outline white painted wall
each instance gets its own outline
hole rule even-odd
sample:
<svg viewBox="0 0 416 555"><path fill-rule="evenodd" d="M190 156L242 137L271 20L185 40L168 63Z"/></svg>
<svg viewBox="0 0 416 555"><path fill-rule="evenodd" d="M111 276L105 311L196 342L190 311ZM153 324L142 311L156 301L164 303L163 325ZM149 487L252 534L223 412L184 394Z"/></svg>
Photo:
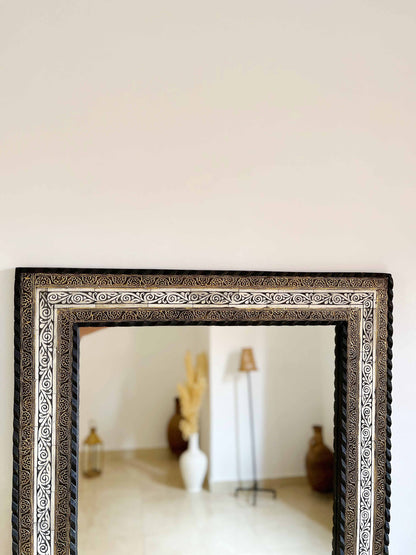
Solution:
<svg viewBox="0 0 416 555"><path fill-rule="evenodd" d="M0 553L10 553L10 500L12 463L13 349L13 279L15 266L51 266L333 271L391 271L395 278L393 450L391 553L412 553L416 541L414 501L416 497L414 423L416 304L415 211L416 77L416 5L413 0L330 2L326 0L229 1L139 3L132 0L29 1L0 3L0 244Z"/></svg>
<svg viewBox="0 0 416 555"><path fill-rule="evenodd" d="M266 349L265 376L263 390L263 405L265 409L264 436L265 453L263 457L264 475L270 477L281 477L306 475L304 459L312 435L312 425L322 425L324 441L329 447L333 448L335 358L334 353L335 331L333 326L321 326L307 327L303 326L289 327L266 327ZM275 436L275 442L270 441Z"/></svg>
<svg viewBox="0 0 416 555"><path fill-rule="evenodd" d="M157 448L167 446L167 424L175 408L174 398L177 394L177 384L186 380L184 359L187 349L195 356L204 340L203 336L208 336L208 329L200 326L116 327L106 328L81 338L80 379L80 435L81 441L89 434L90 421L95 421L100 435L104 441L106 450L122 450L144 448Z"/></svg>
<svg viewBox="0 0 416 555"><path fill-rule="evenodd" d="M333 411L334 331L333 327L294 327L254 326L240 327L229 326L210 329L211 459L209 483L245 480L253 478L248 398L248 383L246 374L239 371L241 348L252 346L258 371L251 373L254 415L257 474L259 478L279 478L305 475L304 461L312 425L319 424L324 426L326 442L332 446Z"/></svg>

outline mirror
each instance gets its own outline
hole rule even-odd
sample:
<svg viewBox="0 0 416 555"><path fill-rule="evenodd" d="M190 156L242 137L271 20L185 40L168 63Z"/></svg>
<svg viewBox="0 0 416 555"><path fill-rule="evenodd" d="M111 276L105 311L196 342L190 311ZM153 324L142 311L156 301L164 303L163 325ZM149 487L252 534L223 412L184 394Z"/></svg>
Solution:
<svg viewBox="0 0 416 555"><path fill-rule="evenodd" d="M255 326L285 329L285 325L328 326L335 328L334 489L332 552L337 554L382 555L387 550L390 497L390 436L392 344L392 277L388 274L366 274L215 272L21 268L16 270L15 303L15 379L13 511L13 552L20 555L76 555L78 551L78 495L81 491L79 432L80 329L89 326L122 326L157 327L206 326L219 332L222 326ZM261 449L266 445L275 447L274 458L280 453L279 440L271 440L272 431L266 409L269 404L266 397L259 402L259 389L267 364L254 332L252 339L234 348L221 375L229 392L237 372L239 377L236 399L241 397L240 385L252 394L253 412L254 430ZM253 475L245 474L249 459L243 454L247 416L243 408L238 413L239 447L217 465L218 456L231 446L231 440L215 451L215 412L208 419L201 415L201 442L207 438L202 428L210 422L210 479L213 491L202 491L200 498L218 499L230 492L215 491L216 472L237 459L235 454L241 450L239 479L252 483ZM270 477L277 478L275 500L270 492L258 492L256 506L250 504L250 492L239 492L238 497L225 497L235 506L258 516L267 505L274 508L283 502L284 495L278 472ZM111 438L104 437L101 446L98 428L89 440L90 456L88 460L97 483L109 476L99 463L103 448L111 446ZM251 348L257 370L248 372L236 371L239 349ZM271 454L259 451L263 459L255 460L261 473ZM209 407L222 396L210 384ZM171 528L183 512L177 510L164 521ZM209 354L210 379L220 367ZM234 429L226 416L221 420L221 431ZM235 475L229 474L216 481L235 483ZM248 355L239 368L253 366L253 360ZM195 505L191 514L196 518L205 508ZM155 468L155 464L143 459L141 467ZM197 552L210 547L201 540ZM239 526L238 531L250 532L253 528ZM299 419L303 409L294 402ZM265 522L260 518L256 538ZM154 478L168 472L159 468ZM278 383L274 391L278 395L283 393ZM265 394L272 395L273 388L265 387ZM178 549L171 541L168 552ZM188 533L201 536L193 527ZM168 530L164 528L159 535L165 537ZM273 535L277 529L274 517ZM178 485L176 494L183 491Z"/></svg>
<svg viewBox="0 0 416 555"><path fill-rule="evenodd" d="M218 555L252 553L258 555L274 553L327 554L331 552L333 509L333 463L332 456L334 405L334 326L171 326L143 327L80 328L80 427L81 471L79 485L78 542L80 555L95 555L99 553L160 555L206 553ZM208 459L208 471L201 470L202 491L187 492L186 471L180 463L191 456L191 447L179 460L177 455L185 448L175 415L175 398L178 394L177 384L186 382L185 354L191 352L194 366L197 352L207 354L207 386L200 406L197 445ZM95 427L105 447L101 474L82 464L89 449L91 427ZM250 345L255 364L241 369L241 348ZM318 429L313 434L313 424L323 428L323 442ZM258 487L269 491L251 491L258 479ZM198 473L199 461L197 457L193 463Z"/></svg>

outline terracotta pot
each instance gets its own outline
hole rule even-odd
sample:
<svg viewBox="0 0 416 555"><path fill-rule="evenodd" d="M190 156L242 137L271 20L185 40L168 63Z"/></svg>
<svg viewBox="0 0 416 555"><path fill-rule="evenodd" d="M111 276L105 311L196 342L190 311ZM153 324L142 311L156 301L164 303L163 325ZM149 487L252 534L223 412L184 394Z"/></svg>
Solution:
<svg viewBox="0 0 416 555"><path fill-rule="evenodd" d="M188 442L183 439L182 434L179 428L179 424L181 419L180 404L179 399L177 396L175 399L175 413L171 418L168 425L167 434L168 441L169 447L172 453L179 457L188 447Z"/></svg>
<svg viewBox="0 0 416 555"><path fill-rule="evenodd" d="M322 426L313 426L314 433L309 443L309 449L306 458L306 463L307 477L312 489L318 492L325 493L332 491L333 487L334 463L334 459L333 452L323 443L322 432Z"/></svg>

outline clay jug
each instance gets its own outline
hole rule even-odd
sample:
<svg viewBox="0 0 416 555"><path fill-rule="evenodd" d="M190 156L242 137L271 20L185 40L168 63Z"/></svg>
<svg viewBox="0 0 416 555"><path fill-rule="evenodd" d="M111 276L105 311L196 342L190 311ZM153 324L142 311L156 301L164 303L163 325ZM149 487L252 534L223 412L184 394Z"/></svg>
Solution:
<svg viewBox="0 0 416 555"><path fill-rule="evenodd" d="M325 493L332 491L333 487L334 461L333 452L324 444L322 436L322 426L313 426L313 435L309 443L309 449L306 456L306 462L307 478L312 489L318 492Z"/></svg>
<svg viewBox="0 0 416 555"><path fill-rule="evenodd" d="M171 418L168 425L167 434L168 441L169 447L172 453L179 457L188 447L188 442L183 439L182 434L179 428L179 424L181 419L180 404L179 399L177 396L175 399L175 413Z"/></svg>

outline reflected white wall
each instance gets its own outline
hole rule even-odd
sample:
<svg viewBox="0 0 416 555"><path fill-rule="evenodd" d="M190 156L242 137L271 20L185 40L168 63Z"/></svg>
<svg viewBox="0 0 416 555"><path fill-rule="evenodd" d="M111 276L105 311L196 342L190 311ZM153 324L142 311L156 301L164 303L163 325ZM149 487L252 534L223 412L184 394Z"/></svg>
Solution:
<svg viewBox="0 0 416 555"><path fill-rule="evenodd" d="M259 478L300 476L305 474L304 457L313 424L323 424L326 443L332 446L334 358L334 327L272 326L162 326L158 327L120 327L106 328L82 338L80 365L80 441L86 437L90 421L94 419L108 451L167 447L166 426L172 414L178 383L185 380L184 354L188 348L194 355L205 350L209 359L209 387L202 405L200 433L201 447L210 457L209 479L211 483L252 478L252 466L246 374L238 372L241 349L248 346L253 348L258 371L251 373L255 419L256 457Z"/></svg>
<svg viewBox="0 0 416 555"><path fill-rule="evenodd" d="M211 329L210 353L211 403L211 458L210 483L252 479L252 467L247 386L247 375L238 372L241 348L249 346L253 348L258 370L251 374L255 417L256 457L259 478L293 477L305 475L304 459L313 424L323 424L326 443L332 446L333 439L334 359L334 328L329 326L305 327L301 326L255 327L224 327Z"/></svg>
<svg viewBox="0 0 416 555"><path fill-rule="evenodd" d="M106 328L81 338L80 375L80 441L84 439L88 433L88 427L91 420L96 422L106 450L116 450L163 447L167 445L166 429L168 422L174 411L174 398L177 394L177 384L185 380L185 371L184 358L186 350L196 353L205 343L203 336L208 334L207 328L192 326L173 326L147 327L118 327Z"/></svg>

